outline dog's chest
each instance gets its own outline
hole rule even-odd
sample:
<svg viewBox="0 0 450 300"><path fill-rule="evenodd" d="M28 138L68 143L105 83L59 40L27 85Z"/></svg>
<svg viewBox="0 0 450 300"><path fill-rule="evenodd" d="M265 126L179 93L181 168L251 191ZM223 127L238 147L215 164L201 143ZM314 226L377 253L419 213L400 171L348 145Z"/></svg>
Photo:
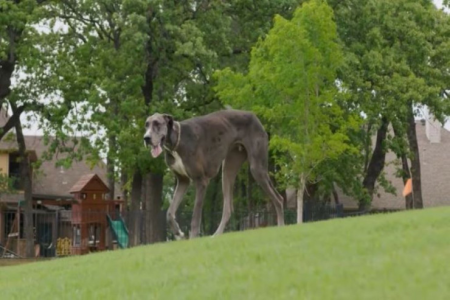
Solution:
<svg viewBox="0 0 450 300"><path fill-rule="evenodd" d="M173 158L173 160L170 165L171 169L177 173L184 176L189 177L187 173L183 162L181 158L177 152L175 151L173 152L171 152L171 154Z"/></svg>

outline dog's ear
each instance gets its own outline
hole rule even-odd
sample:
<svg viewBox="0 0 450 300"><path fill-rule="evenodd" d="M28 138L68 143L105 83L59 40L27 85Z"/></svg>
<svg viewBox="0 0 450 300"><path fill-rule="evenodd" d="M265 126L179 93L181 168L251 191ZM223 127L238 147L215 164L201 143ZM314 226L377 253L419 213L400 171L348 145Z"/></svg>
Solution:
<svg viewBox="0 0 450 300"><path fill-rule="evenodd" d="M168 126L168 128L172 128L173 127L173 123L174 121L172 115L166 114L164 114L164 118Z"/></svg>

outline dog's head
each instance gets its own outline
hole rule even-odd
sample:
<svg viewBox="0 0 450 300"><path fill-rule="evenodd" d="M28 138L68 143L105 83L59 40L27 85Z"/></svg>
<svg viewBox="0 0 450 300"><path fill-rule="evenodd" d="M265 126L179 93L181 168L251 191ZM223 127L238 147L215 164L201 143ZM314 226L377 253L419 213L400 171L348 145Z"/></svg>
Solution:
<svg viewBox="0 0 450 300"><path fill-rule="evenodd" d="M152 156L155 158L159 156L162 152L162 148L164 144L169 137L173 126L173 119L172 115L156 113L146 119L145 126L144 143L146 147L151 149Z"/></svg>

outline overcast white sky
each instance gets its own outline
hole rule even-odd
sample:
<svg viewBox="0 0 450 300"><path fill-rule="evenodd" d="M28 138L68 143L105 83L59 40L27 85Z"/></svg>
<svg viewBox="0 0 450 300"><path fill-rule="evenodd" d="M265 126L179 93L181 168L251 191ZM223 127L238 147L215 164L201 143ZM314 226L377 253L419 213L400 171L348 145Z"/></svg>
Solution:
<svg viewBox="0 0 450 300"><path fill-rule="evenodd" d="M443 0L433 0L433 1L438 8L441 8L442 6Z"/></svg>
<svg viewBox="0 0 450 300"><path fill-rule="evenodd" d="M31 122L33 123L27 122L26 117L27 119L26 115L23 115L21 119L22 119L23 124L28 124L26 125L30 128L24 128L24 134L27 135L43 135L42 130L38 130L36 122ZM442 6L443 0L433 0L433 1L438 8L441 8ZM448 130L450 130L450 122L448 122L445 124L445 128Z"/></svg>

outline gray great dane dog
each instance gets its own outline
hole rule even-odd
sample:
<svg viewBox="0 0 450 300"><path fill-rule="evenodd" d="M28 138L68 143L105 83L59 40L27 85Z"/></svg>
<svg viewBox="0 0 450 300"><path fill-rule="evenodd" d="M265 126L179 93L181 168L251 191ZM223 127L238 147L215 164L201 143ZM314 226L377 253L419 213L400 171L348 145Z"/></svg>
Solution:
<svg viewBox="0 0 450 300"><path fill-rule="evenodd" d="M176 220L176 212L191 182L195 184L196 192L194 208L191 224L190 239L198 236L200 232L202 206L206 190L210 180L217 175L222 164L222 188L224 196L222 218L219 226L213 236L222 234L231 215L233 208L233 188L238 171L244 162L248 159L253 177L273 203L276 210L278 227L284 225L283 201L281 196L274 187L269 177L268 170L268 136L263 126L255 114L245 111L228 109L178 122L173 120L172 115L156 113L147 118L145 125L144 143L146 147L150 148L152 156L156 159L165 150L165 161L177 178L177 185L167 213L167 220L177 240L185 237Z"/></svg>

